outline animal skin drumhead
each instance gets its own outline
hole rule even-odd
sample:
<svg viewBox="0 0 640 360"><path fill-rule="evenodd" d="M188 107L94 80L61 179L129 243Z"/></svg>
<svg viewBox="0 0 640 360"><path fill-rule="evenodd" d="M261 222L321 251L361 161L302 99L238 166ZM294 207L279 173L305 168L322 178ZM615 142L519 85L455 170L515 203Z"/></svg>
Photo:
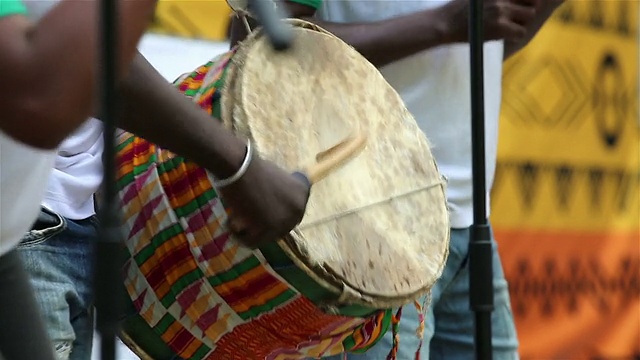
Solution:
<svg viewBox="0 0 640 360"><path fill-rule="evenodd" d="M235 68L225 95L233 98L233 125L238 133L251 138L257 152L263 157L293 171L313 165L317 154L332 147L351 134L361 133L367 136L367 145L359 155L313 186L305 217L290 237L280 242L281 247L301 266L312 275L331 285L336 292L342 292L341 302L396 306L412 300L428 291L441 273L448 254L449 234L449 221L445 197L445 185L431 153L427 139L395 91L372 64L338 38L308 23L294 22L305 26L294 26L294 46L287 52L275 52L265 37L255 31L241 46L234 58Z"/></svg>

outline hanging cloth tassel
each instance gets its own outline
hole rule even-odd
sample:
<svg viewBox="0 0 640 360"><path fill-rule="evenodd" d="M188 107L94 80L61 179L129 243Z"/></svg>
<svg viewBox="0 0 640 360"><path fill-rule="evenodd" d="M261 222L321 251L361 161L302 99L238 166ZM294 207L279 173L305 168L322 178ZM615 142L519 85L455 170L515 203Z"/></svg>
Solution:
<svg viewBox="0 0 640 360"><path fill-rule="evenodd" d="M428 306L429 300L429 296L426 296L422 304L421 305L418 301L414 301L414 304L417 310L419 318L419 325L416 330L416 334L419 340L419 344L415 356L415 360L420 360L421 349L423 345L425 324L426 312Z"/></svg>
<svg viewBox="0 0 640 360"><path fill-rule="evenodd" d="M386 360L397 360L397 354L399 346L399 324L402 314L402 306L392 318L392 329L393 341L393 345L392 349L388 355Z"/></svg>

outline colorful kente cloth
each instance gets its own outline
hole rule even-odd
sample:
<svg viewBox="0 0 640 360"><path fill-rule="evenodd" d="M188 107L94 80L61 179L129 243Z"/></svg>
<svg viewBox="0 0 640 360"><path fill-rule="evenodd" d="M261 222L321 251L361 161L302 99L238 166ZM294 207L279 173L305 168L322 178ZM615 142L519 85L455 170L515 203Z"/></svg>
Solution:
<svg viewBox="0 0 640 360"><path fill-rule="evenodd" d="M193 360L208 359L289 359L314 358L350 351L363 351L373 345L390 327L392 316L391 311L382 311L368 319L328 315L320 310L276 273L260 253L237 245L223 226L227 216L225 208L212 184L212 176L202 168L174 154L129 133L118 134L118 169L117 182L124 215L128 256L125 268L125 285L137 311L157 334L182 358ZM224 81L225 70L235 51L230 51L175 81L177 88L211 115L214 122L220 119L219 91Z"/></svg>

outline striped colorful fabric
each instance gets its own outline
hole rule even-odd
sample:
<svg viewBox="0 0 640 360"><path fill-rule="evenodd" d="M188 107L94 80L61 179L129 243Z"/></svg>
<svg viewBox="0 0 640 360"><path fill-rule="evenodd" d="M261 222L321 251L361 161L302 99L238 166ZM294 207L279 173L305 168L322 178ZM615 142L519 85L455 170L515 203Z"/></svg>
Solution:
<svg viewBox="0 0 640 360"><path fill-rule="evenodd" d="M223 225L227 216L224 205L212 183L212 176L202 168L172 153L127 132L118 135L118 167L117 180L127 236L128 257L125 268L126 289L138 313L175 353L185 359L197 360L204 359L294 359L311 358L367 349L380 339L389 327L392 317L390 311L383 311L368 319L337 316L324 313L277 274L259 252L237 246ZM219 90L223 84L225 71L235 51L230 51L175 81L177 88L208 112L216 122L220 119Z"/></svg>

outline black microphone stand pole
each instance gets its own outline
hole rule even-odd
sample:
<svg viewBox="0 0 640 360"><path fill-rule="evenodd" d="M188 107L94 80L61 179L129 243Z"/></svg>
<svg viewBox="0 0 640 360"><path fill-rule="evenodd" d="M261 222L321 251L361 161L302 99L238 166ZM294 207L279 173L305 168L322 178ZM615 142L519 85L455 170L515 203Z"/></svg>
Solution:
<svg viewBox="0 0 640 360"><path fill-rule="evenodd" d="M471 228L469 249L470 295L470 305L475 314L475 332L474 337L476 360L492 360L492 336L491 315L494 307L493 290L492 250L491 235L487 217L486 198L487 188L486 183L484 87L483 56L484 37L483 24L483 0L469 0L470 7L469 12L470 73L471 97L472 165L473 191L473 204L474 222Z"/></svg>
<svg viewBox="0 0 640 360"><path fill-rule="evenodd" d="M97 329L100 335L101 352L100 359L105 360L115 360L118 329L118 321L121 309L121 302L124 291L122 272L122 265L123 237L120 231L119 209L116 200L115 171L115 122L119 111L116 89L116 54L118 34L116 23L117 15L117 9L116 0L101 0L101 11L98 19L101 23L100 39L101 79L101 111L100 116L104 126L104 151L103 158L104 174L101 204L99 211L100 222L99 239L96 250L96 272L94 280L94 292L96 301L97 317Z"/></svg>
<svg viewBox="0 0 640 360"><path fill-rule="evenodd" d="M274 50L279 51L287 50L291 45L293 41L293 33L289 27L280 20L289 16L283 9L274 7L272 0L248 0L248 8L256 17L261 24L266 34L269 39Z"/></svg>

